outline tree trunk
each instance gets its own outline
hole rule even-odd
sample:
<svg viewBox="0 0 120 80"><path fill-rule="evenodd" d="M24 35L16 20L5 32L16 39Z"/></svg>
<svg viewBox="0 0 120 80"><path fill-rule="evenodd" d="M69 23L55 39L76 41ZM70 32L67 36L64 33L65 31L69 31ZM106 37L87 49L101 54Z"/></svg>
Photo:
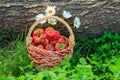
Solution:
<svg viewBox="0 0 120 80"><path fill-rule="evenodd" d="M62 13L59 11L66 10L67 10L73 13L81 18L81 27L78 29L73 29L76 30L78 34L82 35L86 35L86 34L90 33L95 36L97 36L101 34L104 30L107 30L113 32L120 32L120 0L0 0L0 34L7 34L12 31L16 33L19 33L27 28L27 31L31 25L32 25L35 20L34 18L35 16L36 15L40 13L44 13L44 11L47 5L53 5L57 7L58 13Z"/></svg>

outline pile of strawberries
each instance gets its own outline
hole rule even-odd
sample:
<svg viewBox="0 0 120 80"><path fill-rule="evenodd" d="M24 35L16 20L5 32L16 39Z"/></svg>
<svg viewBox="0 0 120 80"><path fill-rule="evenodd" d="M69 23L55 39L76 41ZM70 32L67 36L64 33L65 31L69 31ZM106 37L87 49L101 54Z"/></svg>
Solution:
<svg viewBox="0 0 120 80"><path fill-rule="evenodd" d="M41 49L45 49L51 51L59 51L64 49L68 47L69 46L68 41L68 39L60 34L60 32L56 30L52 27L48 27L45 29L41 29L41 28L34 31L33 30L32 37L32 44L35 46L39 47Z"/></svg>

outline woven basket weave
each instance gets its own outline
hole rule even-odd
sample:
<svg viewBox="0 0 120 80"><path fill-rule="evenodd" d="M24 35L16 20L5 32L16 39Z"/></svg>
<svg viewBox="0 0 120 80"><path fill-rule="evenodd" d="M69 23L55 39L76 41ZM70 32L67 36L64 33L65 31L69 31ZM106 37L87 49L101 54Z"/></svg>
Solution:
<svg viewBox="0 0 120 80"><path fill-rule="evenodd" d="M41 67L45 69L49 69L53 67L54 66L60 65L61 62L65 59L66 55L72 56L73 54L73 48L75 44L73 31L72 30L70 26L62 19L56 16L44 16L46 17L38 18L40 19L36 21L30 28L26 38L26 42L27 50L29 54L30 59L33 60L34 64L34 66L38 69L42 68ZM40 21L46 20L50 18L52 18L56 19L63 24L64 24L67 29L69 33L70 34L68 39L69 45L66 49L59 51L50 51L43 49L41 49L31 44L32 42L32 37L31 35L36 26L38 25Z"/></svg>

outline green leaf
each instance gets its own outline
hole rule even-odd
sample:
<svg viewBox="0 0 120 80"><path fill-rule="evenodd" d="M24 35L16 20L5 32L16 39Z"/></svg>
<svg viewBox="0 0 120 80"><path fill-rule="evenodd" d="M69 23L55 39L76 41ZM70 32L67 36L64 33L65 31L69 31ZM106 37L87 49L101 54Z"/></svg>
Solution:
<svg viewBox="0 0 120 80"><path fill-rule="evenodd" d="M115 65L110 65L110 67L109 67L112 72L114 73L114 77L118 77L120 74L120 68Z"/></svg>
<svg viewBox="0 0 120 80"><path fill-rule="evenodd" d="M20 77L19 75L18 80L25 80L25 76L23 75L21 76Z"/></svg>
<svg viewBox="0 0 120 80"><path fill-rule="evenodd" d="M44 75L43 72L39 72L34 79L39 80L43 80Z"/></svg>
<svg viewBox="0 0 120 80"><path fill-rule="evenodd" d="M16 78L12 76L11 76L6 79L7 80L16 80Z"/></svg>
<svg viewBox="0 0 120 80"><path fill-rule="evenodd" d="M86 65L87 63L85 58L80 58L79 61L82 65Z"/></svg>
<svg viewBox="0 0 120 80"><path fill-rule="evenodd" d="M65 61L69 62L70 60L70 56L68 55L67 54Z"/></svg>
<svg viewBox="0 0 120 80"><path fill-rule="evenodd" d="M52 80L56 78L58 76L52 71L49 72L49 73L51 77Z"/></svg>

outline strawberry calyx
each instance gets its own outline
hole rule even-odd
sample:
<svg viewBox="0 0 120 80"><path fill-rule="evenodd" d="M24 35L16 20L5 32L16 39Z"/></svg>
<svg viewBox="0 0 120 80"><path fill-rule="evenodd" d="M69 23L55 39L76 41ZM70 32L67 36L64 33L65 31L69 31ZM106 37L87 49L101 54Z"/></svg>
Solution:
<svg viewBox="0 0 120 80"><path fill-rule="evenodd" d="M58 46L60 49L61 50L65 49L65 44L61 44L57 43L56 46Z"/></svg>

